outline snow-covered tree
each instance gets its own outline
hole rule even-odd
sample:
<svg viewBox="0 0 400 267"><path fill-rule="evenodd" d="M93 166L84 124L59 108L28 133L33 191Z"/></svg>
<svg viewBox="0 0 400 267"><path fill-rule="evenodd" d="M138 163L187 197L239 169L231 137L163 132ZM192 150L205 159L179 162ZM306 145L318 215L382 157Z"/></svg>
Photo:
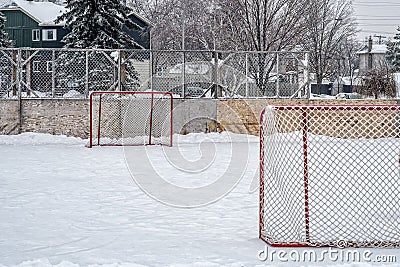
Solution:
<svg viewBox="0 0 400 267"><path fill-rule="evenodd" d="M397 32L392 41L391 39L387 44L387 51L386 58L390 67L391 67L394 72L399 72L400 70L400 27L397 27Z"/></svg>
<svg viewBox="0 0 400 267"><path fill-rule="evenodd" d="M0 47L10 47L12 44L13 43L9 40L8 35L5 31L4 29L5 25L5 21L6 21L5 17L0 11Z"/></svg>
<svg viewBox="0 0 400 267"><path fill-rule="evenodd" d="M67 12L60 16L56 22L65 21L65 27L71 31L63 39L66 48L83 48L106 49L126 49L141 48L132 37L126 33L126 29L141 30L138 25L134 24L128 16L131 10L124 5L118 0L66 0L66 6ZM130 66L130 62L119 61L115 59L114 54L119 52L92 50L86 54L81 52L72 53L65 53L60 56L57 63L60 68L67 71L60 71L56 77L60 84L78 84L80 88L86 78L89 83L89 90L116 90L116 80L118 76L116 64L124 64L124 72L129 69L130 73L122 73L121 75L127 78L123 81L124 89L130 89L124 83L134 84L138 79L138 75L134 68ZM73 68L74 62L88 62L88 78L83 70Z"/></svg>
<svg viewBox="0 0 400 267"><path fill-rule="evenodd" d="M67 0L66 8L67 12L60 16L56 22L65 21L65 27L71 31L63 39L66 48L101 48L108 49L131 48L138 48L140 47L129 35L124 32L124 27L137 30L140 28L128 18L129 8L122 4L121 0Z"/></svg>

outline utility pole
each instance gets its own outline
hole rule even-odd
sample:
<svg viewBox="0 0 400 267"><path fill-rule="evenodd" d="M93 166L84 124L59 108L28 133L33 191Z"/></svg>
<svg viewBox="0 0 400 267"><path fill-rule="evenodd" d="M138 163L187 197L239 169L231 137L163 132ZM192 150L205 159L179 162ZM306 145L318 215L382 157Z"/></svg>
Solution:
<svg viewBox="0 0 400 267"><path fill-rule="evenodd" d="M382 39L387 38L386 36L380 35L374 35L374 37L378 38L378 43L379 45L382 44Z"/></svg>

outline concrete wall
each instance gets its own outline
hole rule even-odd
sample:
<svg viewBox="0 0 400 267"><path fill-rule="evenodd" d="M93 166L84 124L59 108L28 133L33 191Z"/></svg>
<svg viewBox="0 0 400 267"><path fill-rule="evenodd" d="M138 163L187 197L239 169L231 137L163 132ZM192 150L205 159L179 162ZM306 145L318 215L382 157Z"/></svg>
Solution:
<svg viewBox="0 0 400 267"><path fill-rule="evenodd" d="M173 129L174 133L186 134L192 132L212 132L217 130L217 105L218 101L211 99L190 99L186 100L180 99L174 99L173 125Z"/></svg>
<svg viewBox="0 0 400 267"><path fill-rule="evenodd" d="M324 101L318 100L290 100L268 99L230 100L198 99L174 99L174 132L183 134L193 132L209 132L225 130L237 133L243 133L255 135L259 135L259 117L262 110L266 105L283 104L322 104L337 104L341 105L352 104L396 104L396 101L382 100L373 101L351 100ZM0 134L17 134L20 132L34 132L73 136L84 138L88 138L89 132L89 100L59 99L25 99L23 100L0 100Z"/></svg>

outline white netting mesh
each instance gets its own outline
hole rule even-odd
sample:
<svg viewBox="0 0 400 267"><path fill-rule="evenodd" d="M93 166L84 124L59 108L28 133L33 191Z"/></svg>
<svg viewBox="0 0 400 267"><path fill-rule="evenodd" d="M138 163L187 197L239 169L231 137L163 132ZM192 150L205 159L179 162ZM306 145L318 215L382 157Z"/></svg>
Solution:
<svg viewBox="0 0 400 267"><path fill-rule="evenodd" d="M91 145L147 145L151 144L162 145L172 145L172 96L170 93L136 92L93 92L91 95L91 107L90 132Z"/></svg>
<svg viewBox="0 0 400 267"><path fill-rule="evenodd" d="M275 106L266 108L261 119L260 237L271 244L354 247L400 247L400 105L391 106Z"/></svg>

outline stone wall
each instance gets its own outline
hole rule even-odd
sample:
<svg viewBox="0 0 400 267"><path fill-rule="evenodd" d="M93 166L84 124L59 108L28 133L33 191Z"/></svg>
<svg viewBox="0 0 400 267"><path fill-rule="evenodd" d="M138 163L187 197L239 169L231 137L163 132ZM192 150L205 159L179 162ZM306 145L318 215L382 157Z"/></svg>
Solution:
<svg viewBox="0 0 400 267"><path fill-rule="evenodd" d="M357 105L368 104L372 105L389 104L396 104L396 100L305 100L273 99L247 99L245 100L222 100L218 101L217 110L217 119L224 129L236 133L244 133L254 135L259 135L259 123L260 115L264 107L271 105L307 104L313 104L315 105L319 104L336 105Z"/></svg>
<svg viewBox="0 0 400 267"><path fill-rule="evenodd" d="M369 101L361 100L331 100L327 101L313 100L254 99L240 100L189 99L188 99L174 99L174 123L173 128L175 133L205 132L226 130L237 133L243 133L255 135L259 135L259 117L262 110L266 105L285 104L333 104L337 105L374 104L396 104L396 101L374 100ZM88 138L89 132L89 100L65 99L24 99L20 101L14 100L0 100L0 134L17 134L20 132L34 132L73 136L84 138Z"/></svg>
<svg viewBox="0 0 400 267"><path fill-rule="evenodd" d="M19 121L19 101L17 100L0 100L0 134L4 135L17 134L18 135L20 122Z"/></svg>
<svg viewBox="0 0 400 267"><path fill-rule="evenodd" d="M77 136L75 137L87 138L89 133L88 120L88 112L89 104L87 100L43 99L25 99L21 100L0 100L0 134L16 134L26 132L48 133L58 135Z"/></svg>

